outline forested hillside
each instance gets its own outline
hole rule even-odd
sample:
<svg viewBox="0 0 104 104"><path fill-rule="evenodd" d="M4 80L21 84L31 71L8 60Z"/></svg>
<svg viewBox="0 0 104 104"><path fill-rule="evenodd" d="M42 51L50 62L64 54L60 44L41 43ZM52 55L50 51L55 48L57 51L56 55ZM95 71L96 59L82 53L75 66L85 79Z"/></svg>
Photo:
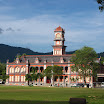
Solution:
<svg viewBox="0 0 104 104"><path fill-rule="evenodd" d="M35 52L27 48L17 47L15 47L3 44L0 44L0 61L3 63L5 63L8 58L11 63L16 57L15 57L17 54L22 55L24 53L26 53L28 55L50 55L53 53L51 52L45 53ZM98 53L98 58L100 56L104 57L104 52L100 53ZM76 51L69 51L71 52L66 52L66 54L72 54Z"/></svg>

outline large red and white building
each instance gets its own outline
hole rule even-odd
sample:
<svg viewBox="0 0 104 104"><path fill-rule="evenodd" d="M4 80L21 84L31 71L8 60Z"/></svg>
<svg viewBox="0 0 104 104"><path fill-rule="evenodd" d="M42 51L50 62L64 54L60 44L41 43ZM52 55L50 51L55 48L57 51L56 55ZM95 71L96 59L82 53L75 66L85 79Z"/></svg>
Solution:
<svg viewBox="0 0 104 104"><path fill-rule="evenodd" d="M70 58L73 56L70 54L65 54L65 52L66 46L64 44L65 40L64 36L65 32L65 30L59 26L54 31L55 36L54 40L53 51L53 55L25 55L19 58L17 57L15 61L13 62L11 62L7 61L6 70L6 74L10 76L9 77L6 81L6 85L28 85L28 81L25 80L25 75L29 73L32 67L36 67L37 68L37 72L41 73L48 67L46 66L51 66L56 65L61 66L63 69L63 73L62 77L60 77L59 85L61 86L65 86L69 87L73 85L74 84L80 83L84 83L84 80L77 74L79 73L73 72L71 70L71 66L74 65L70 62ZM52 79L51 81L48 77L42 77L44 78L40 78L36 81L33 81L33 85L41 86L45 86L49 85L49 82L52 83ZM89 77L88 79L87 77L86 82L92 85L92 80L90 81ZM54 80L54 84L57 85L58 85L58 80L56 77ZM73 78L79 78L78 80L74 81L70 80Z"/></svg>

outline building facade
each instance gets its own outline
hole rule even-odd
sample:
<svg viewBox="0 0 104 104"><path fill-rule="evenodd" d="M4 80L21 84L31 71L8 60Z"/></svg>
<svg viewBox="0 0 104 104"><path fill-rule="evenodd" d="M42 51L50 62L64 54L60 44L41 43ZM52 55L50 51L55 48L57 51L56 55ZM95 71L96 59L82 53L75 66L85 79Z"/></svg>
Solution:
<svg viewBox="0 0 104 104"><path fill-rule="evenodd" d="M84 83L84 80L77 74L79 73L73 72L71 70L71 66L74 65L70 62L70 58L73 56L70 54L65 54L65 52L66 46L64 44L65 40L64 36L65 32L65 30L59 26L54 31L55 36L54 40L53 51L53 55L25 55L19 58L17 57L15 61L10 63L11 62L7 61L6 70L6 74L10 76L9 77L6 81L6 85L28 85L28 81L25 80L25 75L29 73L32 67L36 67L38 73L42 73L43 71L44 70L49 66L57 65L62 67L63 69L63 75L60 77L59 82L59 86L65 86L69 87L79 83ZM52 78L51 81L48 77L44 76L46 77L40 78L36 81L33 81L33 85L36 86L46 86L50 84L48 83L52 83ZM89 77L88 79L87 77L86 81L87 83L92 85L92 77L90 82L90 78ZM58 86L58 80L56 77L54 80L54 85ZM70 79L77 78L79 79L75 81L74 81Z"/></svg>

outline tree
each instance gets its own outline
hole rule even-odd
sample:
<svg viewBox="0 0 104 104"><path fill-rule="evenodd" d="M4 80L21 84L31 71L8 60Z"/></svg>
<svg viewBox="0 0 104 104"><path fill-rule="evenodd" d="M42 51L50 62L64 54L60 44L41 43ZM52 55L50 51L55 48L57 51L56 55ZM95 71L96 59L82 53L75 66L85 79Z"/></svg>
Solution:
<svg viewBox="0 0 104 104"><path fill-rule="evenodd" d="M99 60L101 65L104 65L104 57L99 56L101 57L99 59L101 60Z"/></svg>
<svg viewBox="0 0 104 104"><path fill-rule="evenodd" d="M40 78L43 78L44 77L43 73L37 73L37 78L39 78L39 85L40 83Z"/></svg>
<svg viewBox="0 0 104 104"><path fill-rule="evenodd" d="M44 75L45 76L47 76L50 80L51 78L53 74L52 75L53 66L49 66L43 71Z"/></svg>
<svg viewBox="0 0 104 104"><path fill-rule="evenodd" d="M43 77L43 74L39 73L37 73L37 71L36 67L31 67L30 72L29 74L26 74L26 80L28 80L28 85L31 80L32 84L34 80L35 81L36 79L36 82L39 77L39 79Z"/></svg>
<svg viewBox="0 0 104 104"><path fill-rule="evenodd" d="M100 11L104 10L104 0L97 0L98 4L102 5L100 7L99 5L99 10L102 10Z"/></svg>
<svg viewBox="0 0 104 104"><path fill-rule="evenodd" d="M59 76L63 75L62 74L62 69L63 71L62 67L55 65L53 66L48 66L44 71L44 76L46 76L50 78L51 80L51 77L53 82L51 82L52 86L54 85L54 77L57 76L58 76L58 84L59 82Z"/></svg>
<svg viewBox="0 0 104 104"><path fill-rule="evenodd" d="M92 78L90 77L96 75L96 71L99 65L98 64L97 62L96 64L97 55L93 48L89 47L85 47L87 46L84 47L79 50L77 50L71 59L71 61L74 65L70 68L72 68L72 71L78 72L79 76L83 78L84 79L84 83L86 86L86 78L88 77Z"/></svg>
<svg viewBox="0 0 104 104"><path fill-rule="evenodd" d="M27 82L28 80L28 84L29 86L29 82L33 80L32 79L31 74L26 74L26 77L25 75Z"/></svg>
<svg viewBox="0 0 104 104"><path fill-rule="evenodd" d="M63 74L62 70L64 69L62 67L55 65L53 67L53 74L54 76L58 76L58 87L59 85L59 80L60 76Z"/></svg>
<svg viewBox="0 0 104 104"><path fill-rule="evenodd" d="M6 73L6 64L2 63L0 63L0 80L1 78L4 83L8 77L9 78L8 74L7 76Z"/></svg>

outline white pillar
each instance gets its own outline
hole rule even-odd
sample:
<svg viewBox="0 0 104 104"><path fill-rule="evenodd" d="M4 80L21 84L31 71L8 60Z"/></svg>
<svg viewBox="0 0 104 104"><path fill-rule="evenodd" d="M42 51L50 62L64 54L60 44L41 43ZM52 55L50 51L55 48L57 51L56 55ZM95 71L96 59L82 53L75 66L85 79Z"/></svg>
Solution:
<svg viewBox="0 0 104 104"><path fill-rule="evenodd" d="M69 85L68 85L70 88L71 84L70 86L71 82L71 78L70 80L71 76L71 68L70 63L68 63L68 67L69 75Z"/></svg>
<svg viewBox="0 0 104 104"><path fill-rule="evenodd" d="M40 87L40 75L39 77L39 83L38 81ZM40 74L40 67L38 67L39 72Z"/></svg>
<svg viewBox="0 0 104 104"><path fill-rule="evenodd" d="M65 88L65 77L64 75L63 78L63 85ZM64 71L63 74L65 75L65 67L63 67Z"/></svg>
<svg viewBox="0 0 104 104"><path fill-rule="evenodd" d="M6 75L9 75L9 71L8 64L6 66ZM6 79L6 84L9 83L9 79L10 78Z"/></svg>
<svg viewBox="0 0 104 104"><path fill-rule="evenodd" d="M44 84L46 84L46 75L44 78ZM46 68L46 63L44 66L44 71Z"/></svg>

